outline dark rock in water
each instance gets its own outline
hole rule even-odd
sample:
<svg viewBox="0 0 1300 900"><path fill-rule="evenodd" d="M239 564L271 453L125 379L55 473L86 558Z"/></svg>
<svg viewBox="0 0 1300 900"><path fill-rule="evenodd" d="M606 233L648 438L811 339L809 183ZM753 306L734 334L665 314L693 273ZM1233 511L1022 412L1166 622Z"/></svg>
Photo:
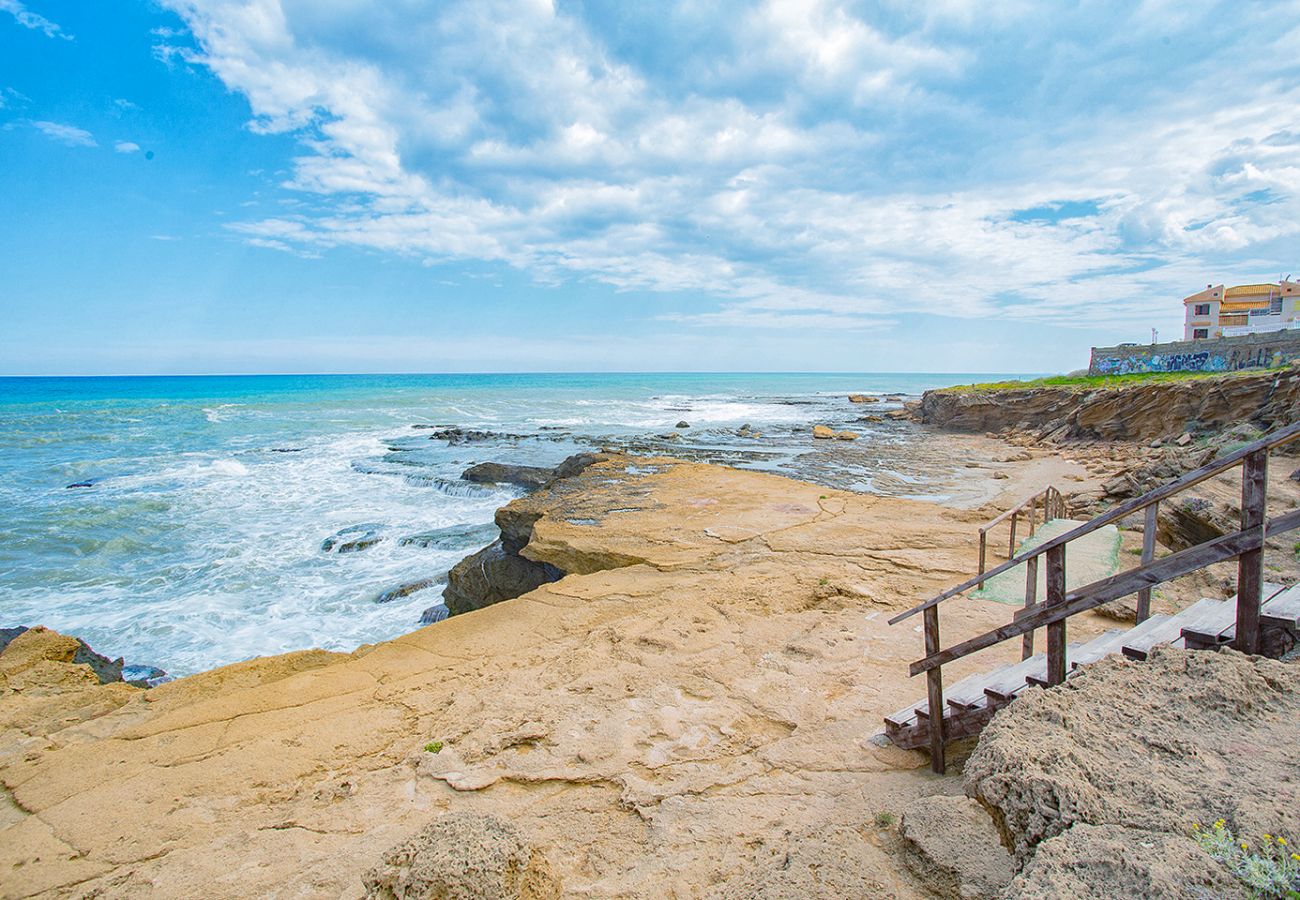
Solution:
<svg viewBox="0 0 1300 900"><path fill-rule="evenodd" d="M507 483L529 488L539 487L550 481L555 475L554 470L549 468L513 465L491 462L486 462L471 467L463 472L461 477L467 481L479 483Z"/></svg>
<svg viewBox="0 0 1300 900"><path fill-rule="evenodd" d="M399 546L414 546L427 549L456 550L467 549L493 540L497 533L497 528L493 522L469 525L455 525L403 537L398 540Z"/></svg>
<svg viewBox="0 0 1300 900"><path fill-rule="evenodd" d="M678 429L685 429L690 428L689 423L684 420L677 422L675 427Z"/></svg>
<svg viewBox="0 0 1300 900"><path fill-rule="evenodd" d="M361 551L377 545L383 538L380 530L385 526L375 523L365 523L343 528L322 542L321 549L324 552L348 553Z"/></svg>
<svg viewBox="0 0 1300 900"><path fill-rule="evenodd" d="M424 610L419 620L418 624L422 626L430 625L445 620L450 614L448 609L443 603L439 603Z"/></svg>
<svg viewBox="0 0 1300 900"><path fill-rule="evenodd" d="M446 582L446 575L434 578L428 578L415 580L381 592L374 598L373 603L382 604L406 597L419 591L427 589Z"/></svg>
<svg viewBox="0 0 1300 900"><path fill-rule="evenodd" d="M520 440L521 435L490 432L486 431L462 429L457 427L439 429L428 436L430 440L446 440L449 445L454 445L492 440Z"/></svg>
<svg viewBox="0 0 1300 900"><path fill-rule="evenodd" d="M83 488L89 488L94 486L94 484L100 479L90 479L82 481L69 484L65 487L68 489Z"/></svg>
<svg viewBox="0 0 1300 900"><path fill-rule="evenodd" d="M497 540L482 550L465 558L448 573L448 585L443 594L444 603L452 616L518 597L544 584L559 580L565 574L553 565L533 562L506 550L501 540Z"/></svg>
<svg viewBox="0 0 1300 900"><path fill-rule="evenodd" d="M171 679L165 671L153 666L143 665L124 665L122 671L122 680L131 685L144 688L150 688Z"/></svg>
<svg viewBox="0 0 1300 900"><path fill-rule="evenodd" d="M70 662L89 666L101 684L106 684L124 681L139 687L151 687L155 682L147 684L137 678L125 678L123 673L132 674L137 670L147 670L151 673L157 673L158 677L166 677L166 672L149 666L125 666L124 659L120 657L114 660L96 652L83 640L70 635L77 642L78 647ZM2 653L16 637L30 630L27 626L0 628L0 653Z"/></svg>
<svg viewBox="0 0 1300 900"><path fill-rule="evenodd" d="M298 453L303 452L303 448L271 448L269 452L276 453Z"/></svg>

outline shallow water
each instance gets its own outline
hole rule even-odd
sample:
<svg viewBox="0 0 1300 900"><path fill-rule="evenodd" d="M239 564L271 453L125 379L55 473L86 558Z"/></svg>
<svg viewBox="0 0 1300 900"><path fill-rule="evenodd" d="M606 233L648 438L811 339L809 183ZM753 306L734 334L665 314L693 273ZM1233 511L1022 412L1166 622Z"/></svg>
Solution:
<svg viewBox="0 0 1300 900"><path fill-rule="evenodd" d="M311 647L345 650L412 630L422 610L438 602L441 588L431 587L384 604L372 602L379 593L409 581L440 575L476 546L400 544L401 537L449 526L484 524L517 490L465 483L458 477L466 467L486 460L549 466L578 451L609 444L798 474L841 487L868 490L890 472L888 447L909 438L897 426L854 423L867 410L845 402L847 392L912 394L975 376L875 375L556 375L306 376L0 379L0 625L42 624L80 636L102 653L184 674L259 655ZM852 462L831 465L807 439L813 421L854 428L865 435ZM321 542L338 530L363 523L376 525L383 540L359 553L323 553ZM496 432L489 441L450 445L417 425L445 425ZM680 419L691 423L676 440L664 438ZM756 439L735 434L745 423L764 435ZM881 450L873 468L868 448Z"/></svg>

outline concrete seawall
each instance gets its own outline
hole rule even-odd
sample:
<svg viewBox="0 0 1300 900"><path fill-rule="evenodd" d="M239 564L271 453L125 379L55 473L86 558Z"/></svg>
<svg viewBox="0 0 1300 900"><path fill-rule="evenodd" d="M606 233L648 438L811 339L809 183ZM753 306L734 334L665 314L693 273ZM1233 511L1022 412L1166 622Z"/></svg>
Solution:
<svg viewBox="0 0 1300 900"><path fill-rule="evenodd" d="M1300 329L1242 336L1144 345L1125 345L1092 349L1089 374L1098 375L1187 371L1228 372L1244 369L1280 366L1300 358Z"/></svg>

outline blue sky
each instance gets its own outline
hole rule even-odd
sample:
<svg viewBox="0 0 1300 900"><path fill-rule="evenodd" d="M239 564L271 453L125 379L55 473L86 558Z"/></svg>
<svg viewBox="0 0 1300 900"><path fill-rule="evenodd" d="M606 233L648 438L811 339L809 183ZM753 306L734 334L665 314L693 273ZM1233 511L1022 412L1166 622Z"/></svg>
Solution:
<svg viewBox="0 0 1300 900"><path fill-rule="evenodd" d="M1181 297L1209 282L1271 280L1300 266L1300 3L1115 2L721 2L317 0L0 0L0 374L351 371L732 370L1059 371L1085 366L1089 345L1181 335Z"/></svg>

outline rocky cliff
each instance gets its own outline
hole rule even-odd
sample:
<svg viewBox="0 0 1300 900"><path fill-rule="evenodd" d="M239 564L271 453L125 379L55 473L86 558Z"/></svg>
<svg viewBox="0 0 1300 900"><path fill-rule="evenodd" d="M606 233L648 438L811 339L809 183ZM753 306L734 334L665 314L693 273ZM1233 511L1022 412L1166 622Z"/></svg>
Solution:
<svg viewBox="0 0 1300 900"><path fill-rule="evenodd" d="M1134 384L1110 388L1035 387L986 390L944 389L925 392L914 414L924 423L955 431L998 432L1008 429L1038 433L1043 437L1143 441L1174 438L1186 432L1214 431L1246 421L1266 430L1300 420L1300 368L1292 367L1284 371Z"/></svg>

